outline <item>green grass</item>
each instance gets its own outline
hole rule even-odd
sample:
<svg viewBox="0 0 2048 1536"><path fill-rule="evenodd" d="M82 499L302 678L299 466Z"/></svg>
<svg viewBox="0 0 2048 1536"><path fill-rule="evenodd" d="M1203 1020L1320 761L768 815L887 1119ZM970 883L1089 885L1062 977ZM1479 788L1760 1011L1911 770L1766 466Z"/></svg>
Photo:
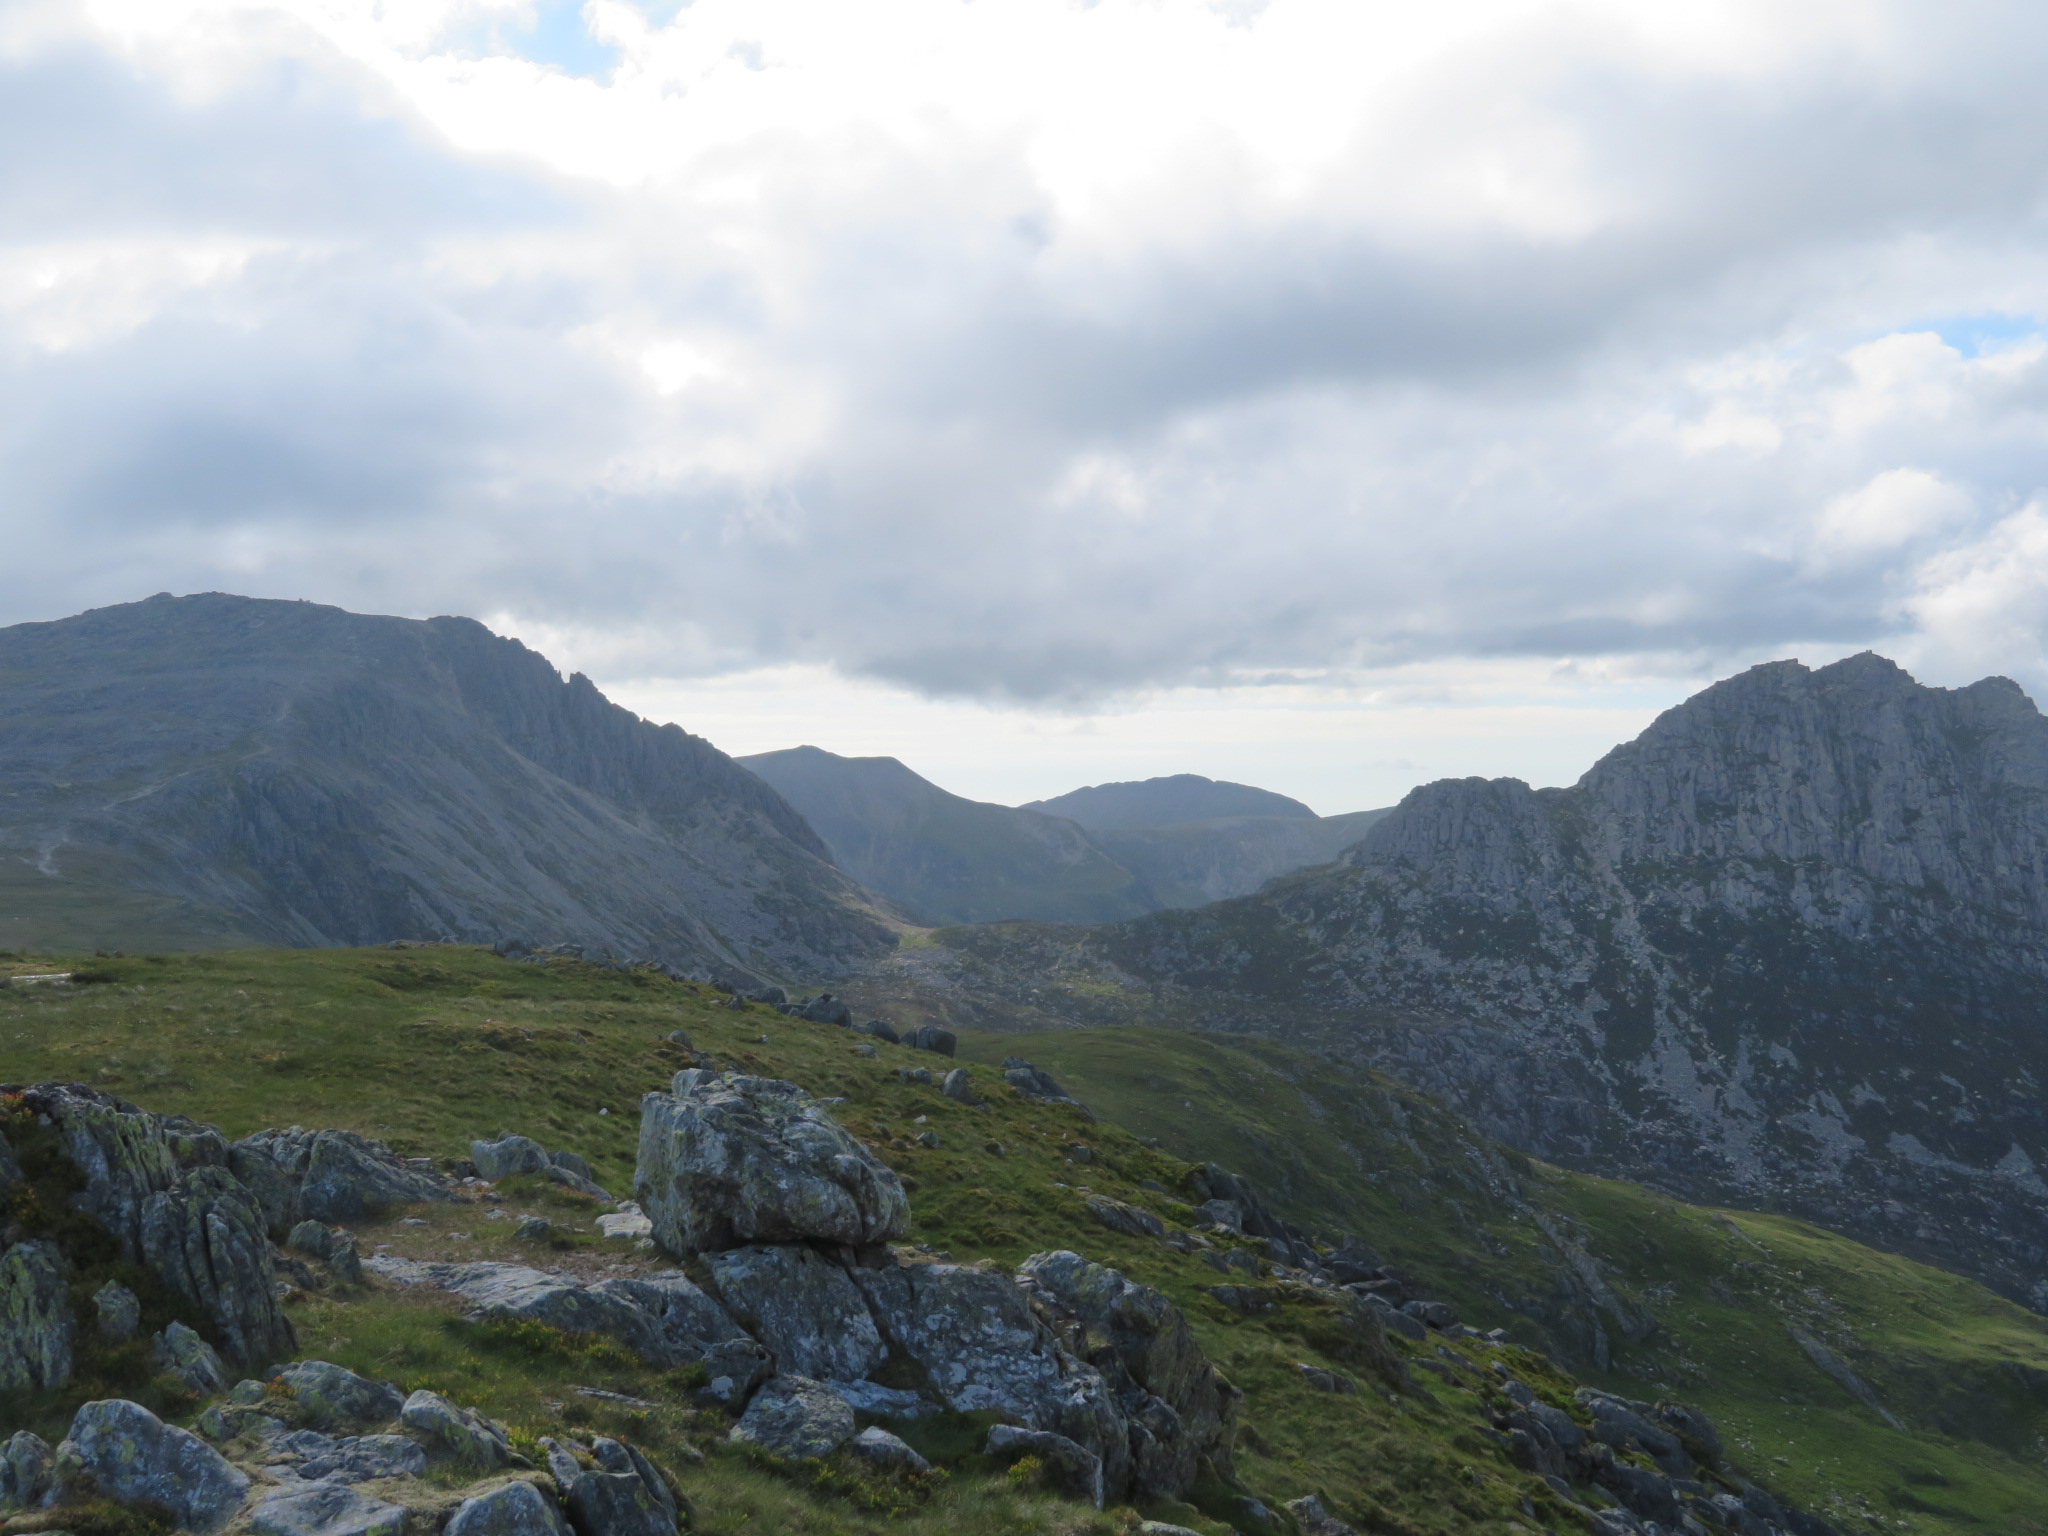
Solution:
<svg viewBox="0 0 2048 1536"><path fill-rule="evenodd" d="M1420 1533L1576 1528L1543 1486L1511 1466L1483 1432L1491 1355L1464 1345L1401 1348L1438 1365L1398 1392L1358 1365L1328 1315L1298 1304L1258 1321L1237 1318L1200 1290L1224 1278L1197 1256L1108 1232L1086 1212L1086 1192L1105 1193L1184 1221L1191 1163L1213 1159L1250 1178L1295 1219L1326 1237L1356 1232L1483 1328L1496 1325L1631 1397L1677 1396L1711 1413L1744 1472L1838 1520L1867 1510L1890 1531L2048 1532L2048 1324L1973 1284L1784 1219L1691 1208L1627 1185L1563 1174L1486 1143L1418 1094L1269 1044L1139 1029L963 1036L962 1055L988 1108L967 1108L895 1073L944 1061L884 1044L868 1059L861 1038L755 1007L732 1011L697 987L566 962L518 966L473 948L0 959L0 973L76 967L96 979L70 988L0 991L0 1077L81 1081L242 1134L269 1124L334 1125L385 1138L406 1155L461 1157L472 1138L516 1130L588 1157L601 1184L629 1194L640 1097L689 1060L671 1030L723 1063L847 1100L834 1112L906 1179L917 1240L959 1258L1014 1262L1039 1249L1070 1246L1163 1290L1184 1306L1206 1350L1246 1394L1238 1470L1269 1503L1317 1490L1362 1531ZM526 1438L582 1428L631 1434L681 1474L705 1529L1115 1532L1119 1517L1079 1510L968 1460L913 1495L825 1469L823 1486L725 1450L722 1419L680 1406L681 1382L589 1341L465 1322L449 1297L373 1287L298 1293L292 1304L304 1352L481 1405ZM550 1186L505 1186L506 1210L537 1211L583 1236L563 1249L520 1243L478 1203L440 1206L362 1229L361 1243L422 1257L499 1257L594 1266L650 1260L590 1232L592 1208ZM1843 1356L1908 1428L1893 1431L1814 1365L1790 1334L1795 1324ZM1048 1069L1101 1116L1023 1100L999 1081L998 1061L1012 1053ZM1314 1394L1294 1367L1306 1360L1359 1378L1355 1397ZM1229 1513L1211 1489L1207 1508L1150 1512L1221 1536ZM16 1419L61 1427L64 1404L17 1404ZM657 1403L645 1412L577 1396L579 1385ZM1516 1370L1540 1379L1541 1359L1518 1354Z"/></svg>

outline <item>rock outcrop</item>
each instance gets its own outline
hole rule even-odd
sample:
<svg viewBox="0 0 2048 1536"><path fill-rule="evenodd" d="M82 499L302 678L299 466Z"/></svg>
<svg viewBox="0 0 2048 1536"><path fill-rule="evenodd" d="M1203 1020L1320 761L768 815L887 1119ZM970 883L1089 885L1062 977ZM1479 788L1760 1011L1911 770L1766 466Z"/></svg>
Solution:
<svg viewBox="0 0 2048 1536"><path fill-rule="evenodd" d="M90 1402L79 1409L58 1457L60 1465L76 1469L93 1489L120 1503L164 1510L178 1529L209 1533L225 1525L241 1506L251 1479L198 1437L182 1429L167 1425L142 1406L121 1399Z"/></svg>
<svg viewBox="0 0 2048 1536"><path fill-rule="evenodd" d="M283 1231L305 1220L326 1224L371 1219L394 1207L451 1198L446 1182L432 1172L397 1157L386 1144L344 1130L306 1130L296 1127L260 1131L228 1148L228 1166L262 1203L269 1227Z"/></svg>
<svg viewBox="0 0 2048 1536"><path fill-rule="evenodd" d="M29 1241L17 1243L0 1254L0 1390L9 1391L60 1386L69 1381L72 1372L76 1331L68 1294L70 1266L54 1243Z"/></svg>

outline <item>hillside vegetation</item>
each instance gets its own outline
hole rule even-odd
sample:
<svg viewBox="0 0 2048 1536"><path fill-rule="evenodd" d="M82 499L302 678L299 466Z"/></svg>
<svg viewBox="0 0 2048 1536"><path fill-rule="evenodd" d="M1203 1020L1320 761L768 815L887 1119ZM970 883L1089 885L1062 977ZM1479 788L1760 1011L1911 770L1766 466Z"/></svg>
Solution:
<svg viewBox="0 0 2048 1536"><path fill-rule="evenodd" d="M1637 1398L1678 1397L1713 1415L1741 1472L1842 1525L1931 1532L2048 1532L2048 1323L1971 1283L1785 1219L1708 1210L1537 1164L1485 1141L1421 1095L1266 1043L1131 1028L963 1038L960 1054L988 1108L969 1108L897 1073L942 1060L791 1017L647 972L622 973L567 960L518 965L480 949L445 947L343 951L252 951L148 957L16 956L1 971L77 970L76 983L0 991L0 1046L11 1081L75 1080L242 1135L267 1125L337 1126L384 1138L408 1156L462 1157L471 1139L511 1129L583 1155L615 1194L630 1190L640 1097L700 1052L738 1069L800 1082L904 1177L916 1242L1009 1265L1040 1249L1071 1247L1164 1291L1187 1310L1202 1346L1246 1394L1238 1463L1246 1487L1273 1506L1313 1490L1362 1531L1417 1533L1583 1528L1541 1483L1512 1464L1485 1425L1499 1401L1494 1360L1552 1395L1572 1387L1530 1350L1546 1351L1590 1381ZM703 1530L1116 1530L1116 1520L1051 1498L966 1456L951 1477L891 1503L871 1488L774 1470L725 1450L709 1417L681 1406L677 1386L618 1353L536 1330L468 1323L448 1297L370 1289L294 1293L302 1353L476 1402L527 1439L576 1427L629 1433L679 1466ZM1321 1237L1354 1233L1481 1329L1501 1325L1523 1350L1460 1340L1395 1341L1413 1378L1406 1388L1373 1377L1311 1306L1246 1319L1206 1294L1223 1277L1200 1256L1108 1230L1090 1215L1087 1194L1107 1194L1185 1226L1196 1162L1224 1164ZM466 1202L361 1229L362 1243L414 1258L501 1257L625 1269L649 1259L592 1231L595 1209L549 1187L508 1187L508 1209L539 1211L583 1235L540 1245ZM1003 1087L996 1064L1024 1053L1096 1112L1025 1100ZM1218 1536L1243 1514L1213 1502L1149 1512ZM8 1421L61 1429L67 1402L14 1404ZM1356 1377L1351 1396L1312 1391L1302 1363ZM934 1425L929 1450L954 1455L977 1443L965 1425ZM653 1406L580 1396L584 1386Z"/></svg>

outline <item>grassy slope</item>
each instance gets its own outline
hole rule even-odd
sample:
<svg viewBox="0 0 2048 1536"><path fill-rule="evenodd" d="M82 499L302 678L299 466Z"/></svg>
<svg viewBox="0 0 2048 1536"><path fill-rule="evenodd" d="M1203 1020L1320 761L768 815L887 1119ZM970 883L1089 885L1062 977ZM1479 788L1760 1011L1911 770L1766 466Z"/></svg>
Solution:
<svg viewBox="0 0 2048 1536"><path fill-rule="evenodd" d="M918 1240L957 1255L1012 1261L1043 1247L1072 1246L1167 1291L1186 1306L1207 1348L1247 1393L1242 1473L1269 1499L1320 1489L1365 1529L1424 1532L1573 1527L1476 1431L1484 1393L1423 1376L1436 1400L1372 1388L1338 1399L1308 1392L1293 1362L1344 1363L1321 1319L1292 1309L1268 1323L1237 1320L1195 1289L1221 1278L1197 1259L1109 1233L1086 1216L1079 1185L1176 1213L1172 1197L1141 1188L1148 1179L1184 1195L1184 1159L1213 1159L1251 1177L1315 1231L1357 1230L1476 1322L1590 1361L1598 1324L1612 1352L1596 1378L1641 1397L1669 1391L1710 1411L1748 1473L1822 1510L1870 1509L1889 1529L2047 1532L2048 1324L1973 1285L1781 1219L1698 1211L1623 1185L1560 1174L1479 1142L1421 1098L1269 1045L1138 1029L965 1039L962 1049L992 1107L974 1111L895 1078L895 1068L938 1061L888 1046L867 1061L847 1034L757 1009L728 1012L691 987L571 965L516 966L474 949L260 952L78 961L105 979L69 990L0 993L0 1077L77 1079L244 1134L265 1124L341 1125L383 1137L410 1154L460 1155L471 1137L515 1129L588 1156L608 1188L629 1190L639 1097L685 1060L666 1033L685 1028L698 1050L848 1100L839 1113L909 1180ZM305 1351L480 1401L531 1435L570 1425L632 1430L659 1448L714 1430L672 1407L641 1415L576 1397L575 1384L673 1402L672 1387L604 1349L565 1355L547 1339L467 1324L435 1297L302 1295L296 1305ZM1075 1529L1084 1516L969 1469L904 1518L864 1507L861 1489L807 1490L770 1471L720 1455L688 1478L705 1529ZM631 1251L521 1252L504 1223L461 1205L364 1234L398 1252L634 1265ZM1030 1105L999 1086L989 1066L1022 1049L1103 1115L1092 1127L1070 1109ZM1910 1431L1894 1432L1816 1367L1790 1336L1794 1323L1848 1359ZM516 1206L589 1221L554 1192L527 1191ZM1061 1154L1075 1140L1096 1149L1085 1170ZM1631 1344L1625 1331L1651 1314L1657 1329ZM62 967L40 959L0 963L0 971ZM927 1127L941 1133L936 1152L910 1139Z"/></svg>

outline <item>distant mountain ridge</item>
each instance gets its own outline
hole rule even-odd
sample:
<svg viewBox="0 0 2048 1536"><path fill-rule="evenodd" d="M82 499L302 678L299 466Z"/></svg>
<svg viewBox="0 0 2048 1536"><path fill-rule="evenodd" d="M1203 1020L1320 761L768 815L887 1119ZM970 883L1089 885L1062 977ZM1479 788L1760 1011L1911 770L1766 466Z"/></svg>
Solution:
<svg viewBox="0 0 2048 1536"><path fill-rule="evenodd" d="M1272 817L1314 820L1316 814L1305 804L1270 791L1193 774L1176 775L1084 787L1053 798L1028 803L1024 809L1063 816L1097 832L1148 830L1190 822L1245 817Z"/></svg>
<svg viewBox="0 0 2048 1536"><path fill-rule="evenodd" d="M705 741L613 706L580 674L564 680L544 658L466 618L415 620L359 615L320 605L212 595L156 598L0 632L0 943L48 945L66 925L132 944L361 944L397 938L530 939L601 947L710 974L769 975L826 971L887 951L894 938L870 897L835 867L810 826L770 788Z"/></svg>
<svg viewBox="0 0 2048 1536"><path fill-rule="evenodd" d="M1448 780L1418 788L1335 865L1282 879L1254 896L1090 930L970 929L946 936L983 984L1070 1018L1138 1017L1298 1035L1375 1062L1460 1106L1493 1136L1571 1166L1645 1180L1698 1199L1789 1208L1876 1243L1972 1274L2048 1310L2048 722L2014 683L1996 677L1956 690L1922 687L1889 661L1868 653L1817 670L1779 661L1719 683L1665 714L1567 789L1532 790L1518 780Z"/></svg>
<svg viewBox="0 0 2048 1536"><path fill-rule="evenodd" d="M1191 906L1255 890L1270 878L1336 857L1385 811L1321 819L1301 803L1247 786L1225 785L1192 775L1074 792L1086 798L1107 790L1139 792L1082 802L1111 817L1141 821L1139 829L1105 832L1039 809L973 801L938 788L892 757L849 758L805 746L737 759L785 795L818 832L842 869L923 921L940 925L1017 919L1089 923L1116 921L1173 906ZM1295 808L1283 815L1247 815L1167 825L1144 821L1176 806L1270 804Z"/></svg>

